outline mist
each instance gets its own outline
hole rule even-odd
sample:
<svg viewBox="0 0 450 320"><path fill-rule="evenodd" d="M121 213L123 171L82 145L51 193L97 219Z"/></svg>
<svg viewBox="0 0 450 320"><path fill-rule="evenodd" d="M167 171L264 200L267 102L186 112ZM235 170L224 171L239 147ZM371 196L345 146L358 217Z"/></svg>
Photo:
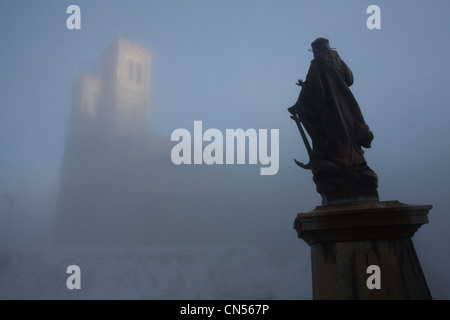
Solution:
<svg viewBox="0 0 450 320"><path fill-rule="evenodd" d="M0 267L0 298L5 299L109 299L312 299L309 246L298 238L293 226L296 214L313 210L321 201L310 172L297 167L292 159L307 161L307 154L296 127L286 109L295 103L300 90L295 81L305 78L311 58L310 43L318 37L326 37L352 70L356 81L351 88L375 137L365 156L369 166L378 174L380 199L413 204L432 204L428 222L412 238L434 300L450 298L449 259L449 207L446 193L450 188L450 161L449 66L450 44L442 40L448 38L450 5L447 1L377 2L381 10L381 30L369 30L366 26L368 2L256 1L133 1L108 1L5 1L0 4L1 61L0 66L0 196L9 195L15 202L0 202L0 237L2 252ZM214 128L225 134L227 129L279 129L279 171L273 175L260 175L261 164L240 164L174 164L170 155L177 142L171 140L172 131L183 128L194 134L194 121L202 121L204 130ZM85 287L75 294L65 287L67 265L80 264ZM81 9L81 30L68 30L66 8L73 3ZM84 75L92 77L81 83Z"/></svg>

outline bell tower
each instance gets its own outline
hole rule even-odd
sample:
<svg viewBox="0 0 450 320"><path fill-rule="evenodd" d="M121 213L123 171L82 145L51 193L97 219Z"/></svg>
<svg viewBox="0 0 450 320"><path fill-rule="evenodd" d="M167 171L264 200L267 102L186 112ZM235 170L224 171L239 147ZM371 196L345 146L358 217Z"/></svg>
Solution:
<svg viewBox="0 0 450 320"><path fill-rule="evenodd" d="M150 109L149 105L150 69L151 52L144 48L124 38L119 38L103 53L102 88L101 87L102 96L102 101L101 106L107 110L102 110L106 116L116 138L120 138L124 136L142 136L147 132L149 120Z"/></svg>
<svg viewBox="0 0 450 320"><path fill-rule="evenodd" d="M58 243L72 244L77 243L97 243L124 240L120 235L125 226L136 220L131 216L140 214L146 200L149 180L147 176L149 159L150 71L151 52L127 39L117 38L102 54L102 68L99 74L84 74L74 85L71 111L64 158L62 168L55 236Z"/></svg>

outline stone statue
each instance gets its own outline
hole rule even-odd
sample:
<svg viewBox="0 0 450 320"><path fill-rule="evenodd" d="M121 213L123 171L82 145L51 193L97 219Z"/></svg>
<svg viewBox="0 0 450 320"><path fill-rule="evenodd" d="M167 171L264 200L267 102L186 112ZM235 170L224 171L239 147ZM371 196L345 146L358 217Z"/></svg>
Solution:
<svg viewBox="0 0 450 320"><path fill-rule="evenodd" d="M287 110L292 114L291 118L296 121L310 157L310 163L306 165L296 161L298 165L306 169L311 169L318 193L322 196L322 205L347 202L364 201L378 201L378 178L374 171L369 168L366 162L362 148L370 148L374 136L365 121L359 106L349 87L353 84L353 73L334 49L330 48L328 39L318 38L311 45L314 58L311 62L305 81L298 80L297 85L302 86L298 101ZM311 147L301 126L305 128L312 141Z"/></svg>

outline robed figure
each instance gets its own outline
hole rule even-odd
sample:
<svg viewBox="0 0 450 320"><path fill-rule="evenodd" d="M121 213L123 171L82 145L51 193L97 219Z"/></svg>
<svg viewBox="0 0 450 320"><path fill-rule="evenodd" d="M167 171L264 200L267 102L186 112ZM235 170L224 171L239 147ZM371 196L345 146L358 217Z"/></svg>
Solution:
<svg viewBox="0 0 450 320"><path fill-rule="evenodd" d="M357 201L378 201L378 195L377 190L378 182L376 174L367 165L362 148L370 148L374 136L364 119L360 108L349 87L353 84L353 75L350 69L335 50L331 49L328 40L323 38L318 38L311 44L314 58L311 62L305 81L299 80L297 84L302 87L297 103L288 109L293 115L294 120L302 124L311 138L313 146L307 146L310 158L310 166L318 191L322 196L322 204L327 204Z"/></svg>

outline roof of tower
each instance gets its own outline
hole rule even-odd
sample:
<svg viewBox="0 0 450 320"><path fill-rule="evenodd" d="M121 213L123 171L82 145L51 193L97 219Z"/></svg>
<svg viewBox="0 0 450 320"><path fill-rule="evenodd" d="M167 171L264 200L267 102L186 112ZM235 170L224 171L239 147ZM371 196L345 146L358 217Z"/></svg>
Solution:
<svg viewBox="0 0 450 320"><path fill-rule="evenodd" d="M150 56L153 54L149 50L127 39L120 37L119 37L115 39L115 41L104 51L103 55L107 54L110 52L119 48L124 48L127 50L140 55L146 56Z"/></svg>
<svg viewBox="0 0 450 320"><path fill-rule="evenodd" d="M100 76L90 73L83 73L80 78L80 79L84 81L97 82L99 83L100 81Z"/></svg>

